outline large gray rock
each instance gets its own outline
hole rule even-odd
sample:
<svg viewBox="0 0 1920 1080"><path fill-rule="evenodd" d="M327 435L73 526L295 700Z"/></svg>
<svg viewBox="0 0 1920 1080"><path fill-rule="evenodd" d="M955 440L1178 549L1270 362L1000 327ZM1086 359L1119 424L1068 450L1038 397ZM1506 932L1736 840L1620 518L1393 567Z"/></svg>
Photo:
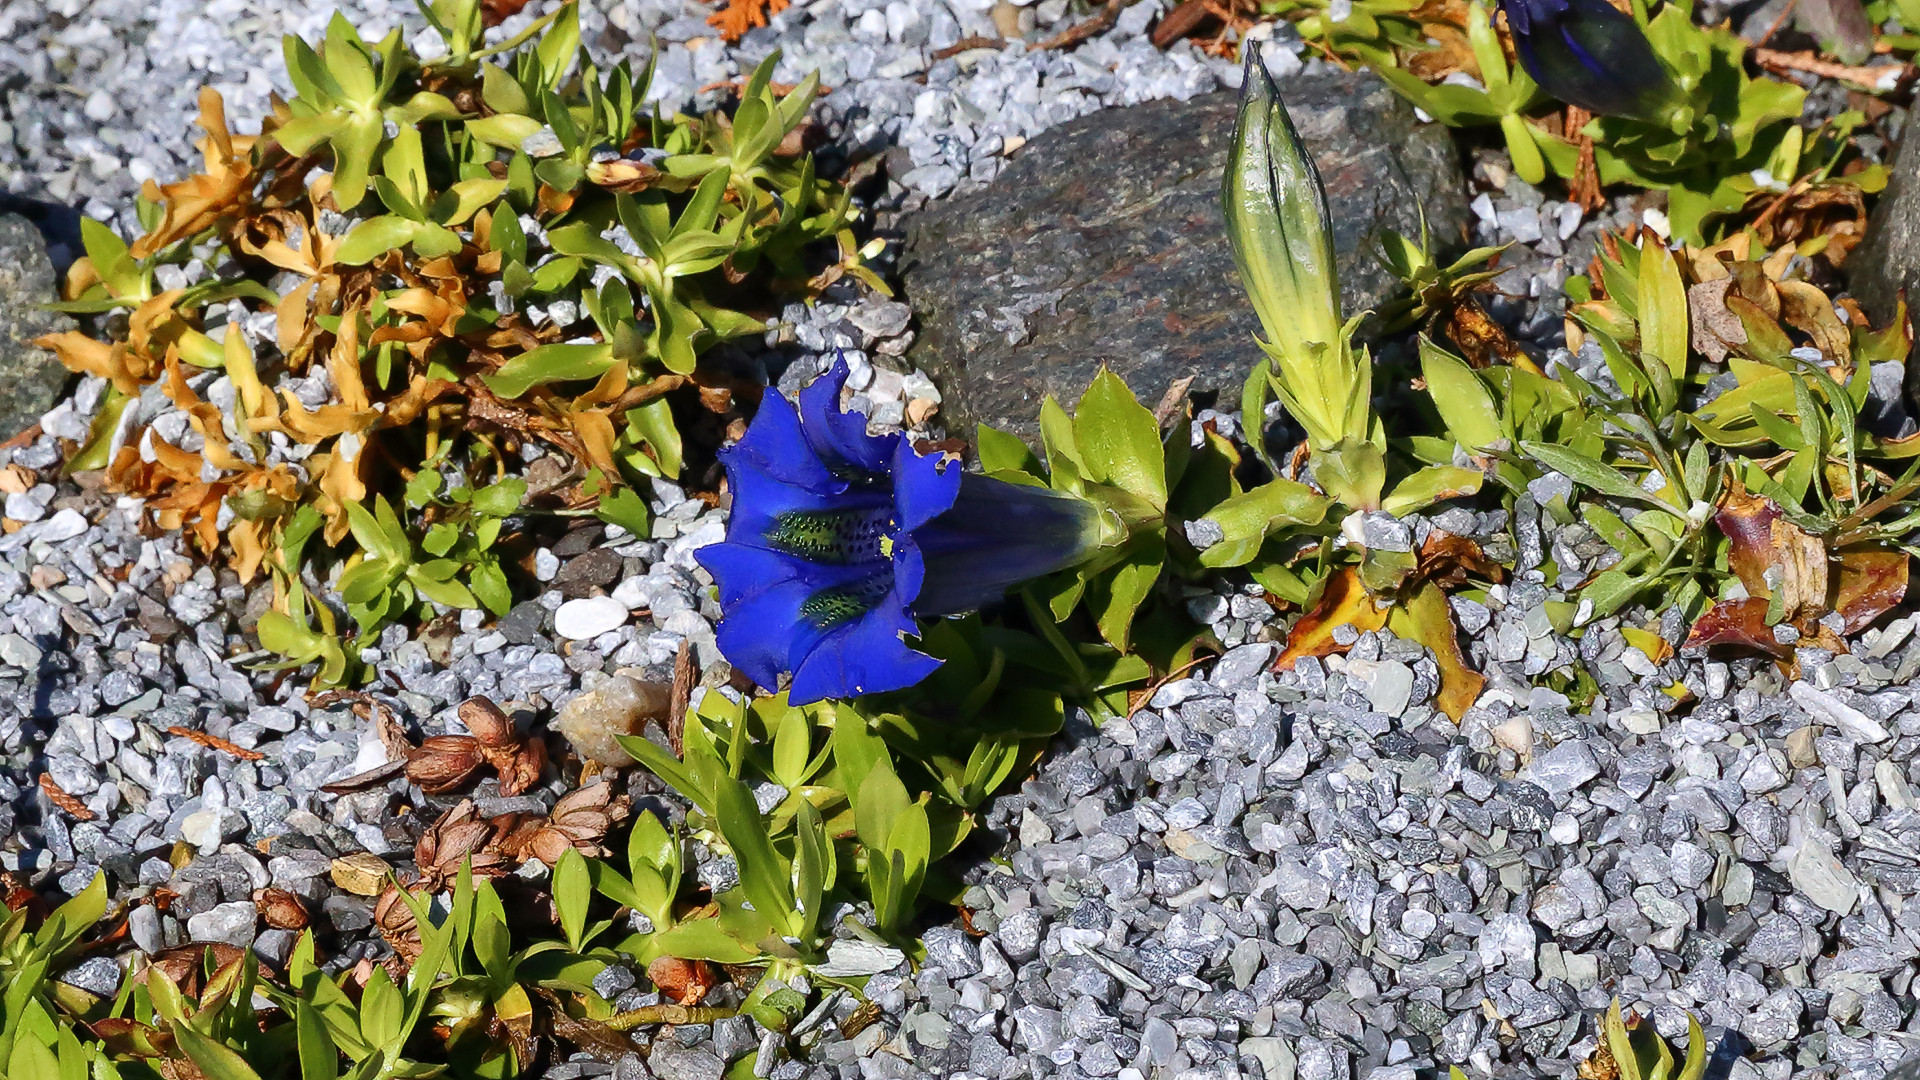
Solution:
<svg viewBox="0 0 1920 1080"><path fill-rule="evenodd" d="M1037 137L987 189L935 205L908 218L903 278L920 330L909 357L941 385L948 424L961 434L981 420L1031 437L1041 396L1051 393L1071 406L1102 363L1117 371L1151 405L1175 379L1196 375L1195 389L1235 393L1259 353L1250 337L1259 329L1232 260L1218 201L1237 108L1237 95L1218 93L1183 102L1167 100L1095 113ZM1411 108L1370 73L1333 73L1283 81L1282 95L1320 170L1332 212L1344 304L1349 313L1379 306L1398 286L1375 258L1382 229L1418 236L1422 206L1437 242L1463 238L1469 215L1457 151L1444 127L1418 123Z"/></svg>
<svg viewBox="0 0 1920 1080"><path fill-rule="evenodd" d="M49 352L30 344L39 335L73 328L71 318L36 306L58 299L53 266L42 233L24 217L0 213L0 441L32 425L57 402L68 377L67 369Z"/></svg>
<svg viewBox="0 0 1920 1080"><path fill-rule="evenodd" d="M1876 324L1891 318L1900 289L1908 291L1910 303L1920 298L1920 139L1905 138L1897 155L1889 182L1869 219L1865 238L1846 260L1849 290Z"/></svg>

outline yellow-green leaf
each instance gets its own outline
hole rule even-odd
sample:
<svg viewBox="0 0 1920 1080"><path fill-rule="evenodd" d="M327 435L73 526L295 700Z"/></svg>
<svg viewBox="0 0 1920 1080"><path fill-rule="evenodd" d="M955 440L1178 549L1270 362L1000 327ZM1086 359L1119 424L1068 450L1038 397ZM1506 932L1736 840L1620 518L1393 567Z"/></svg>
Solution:
<svg viewBox="0 0 1920 1080"><path fill-rule="evenodd" d="M1675 380L1684 379L1687 367L1689 320L1686 291L1676 261L1671 253L1654 238L1649 237L1642 245L1638 281L1638 312L1641 334L1641 352L1663 362Z"/></svg>

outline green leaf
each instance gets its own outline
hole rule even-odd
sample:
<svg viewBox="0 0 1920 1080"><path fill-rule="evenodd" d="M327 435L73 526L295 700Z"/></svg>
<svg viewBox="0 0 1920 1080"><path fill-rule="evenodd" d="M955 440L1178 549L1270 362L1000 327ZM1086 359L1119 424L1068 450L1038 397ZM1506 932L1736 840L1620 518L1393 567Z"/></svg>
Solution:
<svg viewBox="0 0 1920 1080"><path fill-rule="evenodd" d="M819 812L810 801L803 799L795 821L795 867L798 891L795 901L804 921L802 937L810 937L818 931L823 911L823 900L835 877L834 850Z"/></svg>
<svg viewBox="0 0 1920 1080"><path fill-rule="evenodd" d="M494 64L483 64L481 68L482 84L482 99L488 107L496 113L526 115L530 113L532 105L523 88L508 72Z"/></svg>
<svg viewBox="0 0 1920 1080"><path fill-rule="evenodd" d="M772 750L772 779L791 790L799 787L806 780L805 769L811 757L812 728L806 712L803 708L789 706L775 731Z"/></svg>
<svg viewBox="0 0 1920 1080"><path fill-rule="evenodd" d="M1200 564L1207 567L1243 566L1254 558L1268 537L1288 526L1314 526L1324 520L1331 503L1302 484L1283 478L1275 478L1267 483L1229 498L1207 512L1203 518L1220 526L1224 539L1199 553Z"/></svg>
<svg viewBox="0 0 1920 1080"><path fill-rule="evenodd" d="M1044 478L1044 468L1026 443L1013 434L981 423L976 430L976 452L982 471L989 474L1017 472Z"/></svg>
<svg viewBox="0 0 1920 1080"><path fill-rule="evenodd" d="M655 934L653 939L661 954L690 959L700 959L723 964L745 964L764 959L759 952L725 933L718 919L706 918L682 922Z"/></svg>
<svg viewBox="0 0 1920 1080"><path fill-rule="evenodd" d="M1140 537L1128 557L1110 571L1089 584L1086 600L1094 613L1101 636L1110 644L1124 652L1130 648L1132 623L1139 608L1150 594L1162 571L1165 558L1165 542L1163 537L1148 534Z"/></svg>
<svg viewBox="0 0 1920 1080"><path fill-rule="evenodd" d="M376 967L364 987L359 1012L360 1025L365 1042L377 1048L385 1048L391 1046L404 1036L405 1004L403 997L383 968Z"/></svg>
<svg viewBox="0 0 1920 1080"><path fill-rule="evenodd" d="M644 737L630 735L615 737L621 746L642 765L649 769L709 816L715 815L715 804L712 795L695 777L683 762L674 758L665 750Z"/></svg>
<svg viewBox="0 0 1920 1080"><path fill-rule="evenodd" d="M1641 246L1638 282L1638 312L1641 334L1641 350L1664 363L1674 380L1684 380L1687 370L1689 323L1687 294L1676 260L1660 242L1650 236Z"/></svg>
<svg viewBox="0 0 1920 1080"><path fill-rule="evenodd" d="M476 492L471 505L476 512L496 517L505 517L518 510L526 494L527 482L520 477L505 477Z"/></svg>
<svg viewBox="0 0 1920 1080"><path fill-rule="evenodd" d="M544 128L540 121L529 116L507 112L500 112L488 117L468 119L464 123L464 129L471 137L487 145L511 151L519 151L526 139L539 133Z"/></svg>
<svg viewBox="0 0 1920 1080"><path fill-rule="evenodd" d="M1651 583L1649 576L1629 572L1630 568L1642 561L1640 556L1635 556L1594 576L1580 591L1579 596L1593 604L1590 619L1603 618L1617 611Z"/></svg>
<svg viewBox="0 0 1920 1080"><path fill-rule="evenodd" d="M578 953L583 947L586 918L592 892L591 877L584 858L576 847L567 847L554 868L551 883L553 896L561 927L571 949Z"/></svg>
<svg viewBox="0 0 1920 1080"><path fill-rule="evenodd" d="M507 181L503 179L475 178L455 182L434 205L436 220L444 226L456 226L464 224L482 207L497 200L506 189Z"/></svg>
<svg viewBox="0 0 1920 1080"><path fill-rule="evenodd" d="M884 848L896 822L913 801L885 756L873 763L859 789L855 807L855 829L862 842L870 848Z"/></svg>
<svg viewBox="0 0 1920 1080"><path fill-rule="evenodd" d="M544 32L535 46L545 87L550 90L556 89L573 61L580 44L579 12L577 4L567 4Z"/></svg>
<svg viewBox="0 0 1920 1080"><path fill-rule="evenodd" d="M1157 510L1165 507L1167 496L1164 455L1159 429L1151 411L1140 405L1123 381L1103 366L1079 402L1074 419L1074 432L1080 456L1092 481L1113 485L1152 504Z"/></svg>
<svg viewBox="0 0 1920 1080"><path fill-rule="evenodd" d="M510 360L495 372L482 378L492 392L503 398L516 399L535 386L551 382L597 379L616 363L611 344L547 344L529 350Z"/></svg>
<svg viewBox="0 0 1920 1080"><path fill-rule="evenodd" d="M1423 335L1419 341L1422 370L1428 391L1450 435L1462 446L1473 452L1481 452L1509 435L1500 421L1499 411L1490 392L1470 366Z"/></svg>
<svg viewBox="0 0 1920 1080"><path fill-rule="evenodd" d="M754 798L745 784L731 775L715 778L715 817L719 830L736 857L741 877L741 886L757 912L776 926L790 924L794 913L790 865L774 849Z"/></svg>
<svg viewBox="0 0 1920 1080"><path fill-rule="evenodd" d="M1607 464L1585 456L1565 447L1524 440L1520 445L1522 451L1542 464L1567 476L1575 482L1597 492L1620 499L1652 504L1663 509L1671 508L1643 489L1625 474Z"/></svg>
<svg viewBox="0 0 1920 1080"><path fill-rule="evenodd" d="M513 600L510 585L497 558L489 556L476 562L469 573L468 586L472 594L497 617L504 617L511 608Z"/></svg>
<svg viewBox="0 0 1920 1080"><path fill-rule="evenodd" d="M662 476L671 479L676 478L683 469L683 442L672 413L671 405L666 397L659 397L627 410L627 434L636 444L643 445L649 450Z"/></svg>
<svg viewBox="0 0 1920 1080"><path fill-rule="evenodd" d="M643 538L650 534L650 513L646 502L633 489L624 487L601 496L595 513L601 520L619 525L633 536Z"/></svg>
<svg viewBox="0 0 1920 1080"><path fill-rule="evenodd" d="M177 1044L207 1080L260 1080L259 1074L253 1070L242 1056L230 1048L207 1037L188 1024L176 1022L170 1026ZM17 1073L13 1075L33 1075Z"/></svg>
<svg viewBox="0 0 1920 1080"><path fill-rule="evenodd" d="M300 1080L338 1080L339 1054L328 1034L321 1016L309 1002L302 998L295 1001L296 1042L300 1069Z"/></svg>
<svg viewBox="0 0 1920 1080"><path fill-rule="evenodd" d="M1480 471L1448 465L1435 465L1420 470L1401 480L1382 502L1382 509L1391 514L1402 516L1423 510L1443 500L1477 493L1486 479Z"/></svg>
<svg viewBox="0 0 1920 1080"><path fill-rule="evenodd" d="M335 264L350 266L362 265L387 252L399 249L412 242L422 228L421 223L393 214L387 214L368 219L356 224L339 245L335 253Z"/></svg>
<svg viewBox="0 0 1920 1080"><path fill-rule="evenodd" d="M99 922L107 909L108 893L104 872L96 872L88 886L53 912L35 935L33 953L36 958L52 960L61 956L89 929Z"/></svg>
<svg viewBox="0 0 1920 1080"><path fill-rule="evenodd" d="M364 196L375 153L384 135L384 121L377 115L345 119L330 138L334 155L333 196L341 211L348 211L357 206Z"/></svg>

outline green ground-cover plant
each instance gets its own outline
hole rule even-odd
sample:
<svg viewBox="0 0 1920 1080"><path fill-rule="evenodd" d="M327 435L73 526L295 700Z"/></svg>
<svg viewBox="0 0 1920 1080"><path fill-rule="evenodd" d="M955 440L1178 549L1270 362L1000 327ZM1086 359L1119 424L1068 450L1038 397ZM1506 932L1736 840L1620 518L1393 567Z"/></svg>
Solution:
<svg viewBox="0 0 1920 1080"><path fill-rule="evenodd" d="M1666 213L1675 235L1693 244L1719 238L1755 196L1840 180L1839 166L1852 160L1850 134L1863 118L1847 113L1812 129L1800 125L1806 91L1789 81L1749 74L1748 47L1726 26L1699 26L1688 2L1634 3L1631 15L1670 85L1665 96L1638 109L1577 114L1570 128L1557 104L1513 57L1508 29L1494 20L1492 5L1475 0L1465 8L1464 25L1419 22L1396 4L1354 5L1368 14L1355 28L1327 37L1327 48L1363 62L1429 116L1454 127L1499 126L1517 175L1535 185L1551 175L1573 185L1626 185L1666 192ZM1845 181L1868 195L1885 186L1883 168L1851 166ZM1311 41L1318 25L1309 15L1299 28ZM1602 67L1626 60L1603 52L1596 59Z"/></svg>
<svg viewBox="0 0 1920 1080"><path fill-rule="evenodd" d="M289 37L284 58L296 91L253 137L230 133L217 94L202 94L203 174L144 191L139 214L147 233L130 244L90 221L63 308L119 320L43 339L70 367L111 381L91 437L70 455L69 470L104 469L111 488L140 495L161 527L184 529L248 581L264 569L280 583L268 648L299 662L320 658L323 682L353 678L357 652L336 615L348 615L363 640L390 620L483 606L500 615L513 600L512 566L526 526L544 516L593 513L638 533L647 530L646 477L677 477L687 454L674 412L733 409L730 378L703 370L699 356L717 344L762 330L776 290L802 297L845 275L884 289L849 232L855 215L845 188L817 177L801 133L818 79L775 94L771 56L743 83L732 115L668 116L643 106L651 73L598 69L580 52L577 9L564 4L512 41L482 49L478 0L438 0L426 9L450 47L438 58L412 55L397 32L369 42L338 16L317 46ZM193 425L180 446L122 420L128 402L155 383ZM561 468L528 487L520 447L542 445ZM335 583L345 607L330 612L298 582L304 574Z"/></svg>

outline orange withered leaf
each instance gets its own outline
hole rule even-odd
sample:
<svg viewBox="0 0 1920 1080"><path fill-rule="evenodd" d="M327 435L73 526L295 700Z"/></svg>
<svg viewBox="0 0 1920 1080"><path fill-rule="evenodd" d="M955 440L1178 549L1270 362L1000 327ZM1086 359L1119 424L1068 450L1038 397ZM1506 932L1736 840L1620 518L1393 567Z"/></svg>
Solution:
<svg viewBox="0 0 1920 1080"><path fill-rule="evenodd" d="M731 42L737 41L752 29L768 25L770 17L786 9L790 0L724 0L724 5L707 18L708 24L717 28L725 40Z"/></svg>
<svg viewBox="0 0 1920 1080"><path fill-rule="evenodd" d="M131 255L141 259L177 241L198 234L244 208L250 198L252 186L251 153L255 137L235 136L228 129L222 97L210 86L200 90L198 123L207 133L199 143L203 156L203 173L163 187L148 179L143 186L143 196L162 206L162 220L154 230L131 245Z"/></svg>
<svg viewBox="0 0 1920 1080"><path fill-rule="evenodd" d="M1387 611L1379 606L1363 587L1356 569L1350 566L1341 568L1327 577L1319 602L1295 623L1274 666L1277 671L1292 670L1299 658L1306 656L1321 657L1346 651L1335 639L1332 632L1340 626L1350 626L1357 632L1380 629L1386 625Z"/></svg>

